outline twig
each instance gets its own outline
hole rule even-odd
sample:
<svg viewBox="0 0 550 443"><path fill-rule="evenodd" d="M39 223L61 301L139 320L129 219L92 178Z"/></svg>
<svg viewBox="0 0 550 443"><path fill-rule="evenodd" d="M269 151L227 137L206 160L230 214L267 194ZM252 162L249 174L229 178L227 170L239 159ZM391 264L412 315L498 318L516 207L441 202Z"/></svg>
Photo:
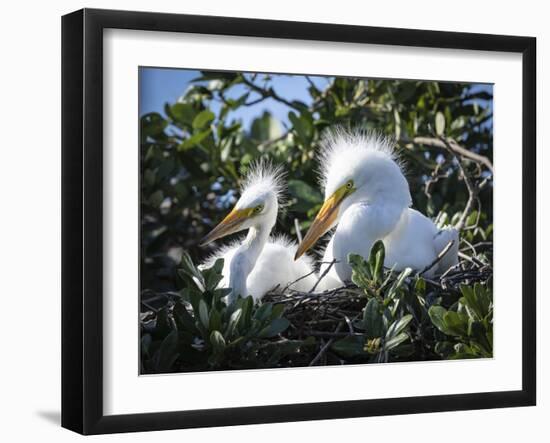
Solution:
<svg viewBox="0 0 550 443"><path fill-rule="evenodd" d="M348 327L349 332L352 336L355 333L352 323L348 316L344 316L344 318Z"/></svg>
<svg viewBox="0 0 550 443"><path fill-rule="evenodd" d="M280 102L297 111L300 112L300 109L291 102L281 97L274 91L272 87L265 89L255 84L249 80L243 75L242 78L243 83L245 84L252 90L267 98L268 97Z"/></svg>
<svg viewBox="0 0 550 443"><path fill-rule="evenodd" d="M309 335L314 337L333 338L338 338L349 337L350 335L355 336L361 336L364 334L356 333L351 334L348 332L334 332L324 331L310 330L306 330L305 329L304 334Z"/></svg>
<svg viewBox="0 0 550 443"><path fill-rule="evenodd" d="M440 276L440 281L444 280L447 276L448 275L454 270L455 270L460 267L460 265L462 264L458 263L457 264L451 267Z"/></svg>
<svg viewBox="0 0 550 443"><path fill-rule="evenodd" d="M477 252L473 245L467 240L464 238L461 239L473 253L475 255L477 255ZM461 250L460 252L462 252Z"/></svg>
<svg viewBox="0 0 550 443"><path fill-rule="evenodd" d="M438 164L432 173L430 178L426 181L424 191L424 193L428 199L432 197L431 190L430 190L433 185L437 183L440 179L448 178L449 174L449 172L445 172L444 174L439 173L440 170L443 163L439 164Z"/></svg>
<svg viewBox="0 0 550 443"><path fill-rule="evenodd" d="M422 276L423 274L427 272L435 266L448 252L453 245L455 241L451 239L444 248L432 262L427 266L419 273L418 272L418 276Z"/></svg>
<svg viewBox="0 0 550 443"><path fill-rule="evenodd" d="M288 136L289 132L289 130L281 135L273 139L267 140L261 143L256 148L260 151L262 151L268 147L284 139Z"/></svg>
<svg viewBox="0 0 550 443"><path fill-rule="evenodd" d="M486 264L482 262L478 259L474 257L471 257L466 254L462 252L459 252L458 255L459 257L464 259L475 265L479 267L482 267L486 265Z"/></svg>
<svg viewBox="0 0 550 443"><path fill-rule="evenodd" d="M299 221L297 218L294 218L294 224L298 243L300 243L302 242L302 238Z"/></svg>
<svg viewBox="0 0 550 443"><path fill-rule="evenodd" d="M456 160L462 175L468 191L469 196L465 207L461 215L459 220L454 227L459 231L463 230L467 218L472 210L475 203L477 199L477 195L478 191L474 186L464 168L454 149L446 138L440 136L439 138L444 144L447 149Z"/></svg>
<svg viewBox="0 0 550 443"><path fill-rule="evenodd" d="M328 349L331 346L335 339L335 337L333 337L321 348L319 352L309 364L309 366L313 366L314 364L318 362L323 355ZM343 326L344 325L341 321L335 330L334 333L338 333Z"/></svg>
<svg viewBox="0 0 550 443"><path fill-rule="evenodd" d="M479 197L478 198L479 188L480 190L479 186L476 190L476 195L475 200L477 203L478 207L476 220L474 224L464 227L464 230L472 230L478 227L481 219L481 201Z"/></svg>
<svg viewBox="0 0 550 443"><path fill-rule="evenodd" d="M302 276L290 283L288 283L282 291L282 293L285 293L291 286L300 281L310 276L311 275L315 274L315 270L312 270L312 271Z"/></svg>
<svg viewBox="0 0 550 443"><path fill-rule="evenodd" d="M442 149L447 149L448 144L452 152L473 161L484 165L494 174L494 168L492 162L486 157L471 151L463 147L453 140L449 139L444 139L444 141L439 138L423 137L415 137L411 140L406 140L402 141L405 143L419 144L432 147L436 147Z"/></svg>
<svg viewBox="0 0 550 443"><path fill-rule="evenodd" d="M319 277L317 281L309 292L312 293L313 293L321 281L328 273L332 267L336 262L336 259L333 259L330 263L329 265Z"/></svg>
<svg viewBox="0 0 550 443"><path fill-rule="evenodd" d="M247 107L255 105L267 99L269 97L265 96L260 96L259 98L252 100L249 102L242 103L241 106L243 106ZM222 91L219 91L219 95L221 100L225 105L232 106L232 105L227 99Z"/></svg>
<svg viewBox="0 0 550 443"><path fill-rule="evenodd" d="M142 304L147 308L153 312L156 313L160 310L155 308L154 307L145 301L142 300L141 303Z"/></svg>

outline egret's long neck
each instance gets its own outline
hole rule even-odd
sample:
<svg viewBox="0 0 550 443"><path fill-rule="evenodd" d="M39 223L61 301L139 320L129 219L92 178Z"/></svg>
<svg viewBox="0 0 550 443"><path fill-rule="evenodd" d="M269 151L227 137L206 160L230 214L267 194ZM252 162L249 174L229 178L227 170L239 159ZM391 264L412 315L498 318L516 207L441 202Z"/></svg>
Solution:
<svg viewBox="0 0 550 443"><path fill-rule="evenodd" d="M276 217L276 212L275 217L261 224L250 227L246 237L241 246L240 246L232 259L230 267L230 286L232 289L230 296L230 302L234 301L238 295L245 297L249 295L247 284L247 280L250 273L253 269L268 240L271 231L275 223Z"/></svg>
<svg viewBox="0 0 550 443"><path fill-rule="evenodd" d="M272 229L272 226L262 225L254 226L250 228L241 248L242 251L248 255L248 258L252 264L252 268L254 266L265 245L268 241L269 235Z"/></svg>

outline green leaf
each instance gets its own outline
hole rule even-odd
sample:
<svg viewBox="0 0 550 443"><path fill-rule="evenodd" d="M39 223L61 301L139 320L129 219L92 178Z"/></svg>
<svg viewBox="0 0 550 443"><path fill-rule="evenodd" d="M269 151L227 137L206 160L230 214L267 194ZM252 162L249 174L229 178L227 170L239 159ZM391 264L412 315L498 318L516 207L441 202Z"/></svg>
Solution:
<svg viewBox="0 0 550 443"><path fill-rule="evenodd" d="M188 252L183 250L180 265L180 271L185 275L191 278L192 281L197 285L197 281L201 287L197 286L200 290L204 290L205 286L205 282L202 274L195 266Z"/></svg>
<svg viewBox="0 0 550 443"><path fill-rule="evenodd" d="M412 273L412 269L410 268L405 268L399 275L392 285L388 291L387 296L387 297L391 299L396 297L398 294L399 290L403 285L407 277Z"/></svg>
<svg viewBox="0 0 550 443"><path fill-rule="evenodd" d="M288 192L296 201L292 207L294 211L301 212L306 212L322 202L322 194L317 190L303 181L295 179L288 180Z"/></svg>
<svg viewBox="0 0 550 443"><path fill-rule="evenodd" d="M440 341L442 342L437 342L435 346L434 351L445 359L447 359L454 351L453 345L451 342L447 341Z"/></svg>
<svg viewBox="0 0 550 443"><path fill-rule="evenodd" d="M156 191L150 195L148 201L150 205L156 208L160 207L160 206L164 199L164 195L162 190L158 190Z"/></svg>
<svg viewBox="0 0 550 443"><path fill-rule="evenodd" d="M225 332L225 336L229 338L233 337L234 334L240 318L241 318L242 312L243 312L241 308L237 308L231 315L228 321L227 327Z"/></svg>
<svg viewBox="0 0 550 443"><path fill-rule="evenodd" d="M272 140L280 137L282 133L281 126L278 120L273 117L267 111L263 113L262 117L254 119L251 128L251 135L252 139L262 142L263 141Z"/></svg>
<svg viewBox="0 0 550 443"><path fill-rule="evenodd" d="M432 322L440 331L444 333L448 333L447 330L444 319L444 315L448 312L443 307L439 306L431 306L428 311L428 314Z"/></svg>
<svg viewBox="0 0 550 443"><path fill-rule="evenodd" d="M469 324L468 335L474 338L475 340L480 346L486 355L487 356L492 356L492 342L490 342L487 336L485 326L480 322L474 321Z"/></svg>
<svg viewBox="0 0 550 443"><path fill-rule="evenodd" d="M460 288L466 305L472 310L475 315L477 320L483 320L489 313L492 301L486 290L480 284L476 284L473 288L464 284Z"/></svg>
<svg viewBox="0 0 550 443"><path fill-rule="evenodd" d="M205 301L201 299L199 303L199 317L202 324L205 329L209 329L209 318L208 307Z"/></svg>
<svg viewBox="0 0 550 443"><path fill-rule="evenodd" d="M210 342L215 352L221 352L225 349L226 345L226 342L222 334L217 330L213 330L210 335Z"/></svg>
<svg viewBox="0 0 550 443"><path fill-rule="evenodd" d="M212 308L209 315L209 330L217 330L221 329L222 324L222 320L220 312L214 307L212 307Z"/></svg>
<svg viewBox="0 0 550 443"><path fill-rule="evenodd" d="M380 306L376 298L371 298L368 302L365 308L363 316L363 327L365 331L365 335L370 339L382 336L384 329L383 317L380 313Z"/></svg>
<svg viewBox="0 0 550 443"><path fill-rule="evenodd" d="M178 303L174 304L173 313L174 319L178 328L178 330L192 332L196 331L195 322L193 317L189 313L183 303Z"/></svg>
<svg viewBox="0 0 550 443"><path fill-rule="evenodd" d="M185 151L195 146L200 144L205 138L211 134L211 129L207 129L207 130L195 133L189 138L182 142L178 147L178 151Z"/></svg>
<svg viewBox="0 0 550 443"><path fill-rule="evenodd" d="M144 184L149 187L151 187L155 184L156 176L156 172L150 169L146 169L144 173Z"/></svg>
<svg viewBox="0 0 550 443"><path fill-rule="evenodd" d="M169 123L158 113L150 113L141 117L141 131L140 135L143 140L149 137L153 137L158 136L163 134L166 127Z"/></svg>
<svg viewBox="0 0 550 443"><path fill-rule="evenodd" d="M283 332L289 327L290 323L286 318L277 318L271 322L268 326L261 330L258 337L264 338L268 338L273 337Z"/></svg>
<svg viewBox="0 0 550 443"><path fill-rule="evenodd" d="M156 326L154 332L154 337L157 339L164 339L172 330L172 325L170 321L168 313L168 309L165 307L158 311L156 318Z"/></svg>
<svg viewBox="0 0 550 443"><path fill-rule="evenodd" d="M354 284L363 289L369 289L372 278L369 267L365 259L361 256L357 254L350 253L348 256L348 262L352 269L352 274L351 279Z"/></svg>
<svg viewBox="0 0 550 443"><path fill-rule="evenodd" d="M441 112L437 112L435 118L435 127L437 135L442 136L444 135L445 127L445 117L443 113Z"/></svg>
<svg viewBox="0 0 550 443"><path fill-rule="evenodd" d="M313 125L311 121L304 115L299 116L293 112L289 112L288 117L293 126L293 128L296 132L300 140L304 143L308 143L313 133Z"/></svg>
<svg viewBox="0 0 550 443"><path fill-rule="evenodd" d="M152 338L150 334L144 334L141 338L140 343L140 347L141 351L142 359L149 358L149 350L152 342Z"/></svg>
<svg viewBox="0 0 550 443"><path fill-rule="evenodd" d="M409 324L413 318L412 314L407 314L397 321L393 322L388 329L386 333L386 342L391 339L399 335Z"/></svg>
<svg viewBox="0 0 550 443"><path fill-rule="evenodd" d="M254 302L252 296L247 296L246 298L242 298L238 301L242 310L241 323L244 328L245 329L249 328L251 323L253 306L254 306Z"/></svg>
<svg viewBox="0 0 550 443"><path fill-rule="evenodd" d="M272 304L270 303L263 303L256 311L253 316L253 319L258 320L256 321L262 322L270 318L272 310Z"/></svg>
<svg viewBox="0 0 550 443"><path fill-rule="evenodd" d="M384 345L384 349L387 351L394 349L409 338L408 334L404 332L402 332L385 341Z"/></svg>
<svg viewBox="0 0 550 443"><path fill-rule="evenodd" d="M348 336L334 342L331 346L331 350L336 353L343 357L354 357L360 355L365 354L364 347L364 338L357 336Z"/></svg>
<svg viewBox="0 0 550 443"><path fill-rule="evenodd" d="M203 277L204 275L205 289L208 291L212 291L217 288L218 284L223 278L222 274L224 263L224 258L218 258L213 265L209 268L202 271Z"/></svg>
<svg viewBox="0 0 550 443"><path fill-rule="evenodd" d="M202 129L215 119L215 115L212 111L208 110L204 110L197 114L193 120L192 125L194 129Z"/></svg>
<svg viewBox="0 0 550 443"><path fill-rule="evenodd" d="M195 116L196 112L191 104L187 103L177 103L166 109L168 114L174 121L183 125L190 126L192 123Z"/></svg>
<svg viewBox="0 0 550 443"><path fill-rule="evenodd" d="M169 335L165 337L158 351L156 367L158 371L166 372L172 369L172 367L179 355L177 351L178 343L178 334L176 331L172 331Z"/></svg>
<svg viewBox="0 0 550 443"><path fill-rule="evenodd" d="M449 335L461 336L464 337L468 335L468 322L466 314L461 314L457 312L451 311L447 311L443 317L444 323Z"/></svg>
<svg viewBox="0 0 550 443"><path fill-rule="evenodd" d="M423 278L419 277L418 277L415 283L415 290L420 296L424 297L426 293L426 282Z"/></svg>
<svg viewBox="0 0 550 443"><path fill-rule="evenodd" d="M382 280L383 276L383 271L385 256L385 248L383 243L380 239L373 244L373 245L370 251L368 263L369 265L373 281L376 283Z"/></svg>
<svg viewBox="0 0 550 443"><path fill-rule="evenodd" d="M286 306L282 303L274 305L273 306L273 307L271 315L271 319L273 319L281 317L284 311L285 307Z"/></svg>

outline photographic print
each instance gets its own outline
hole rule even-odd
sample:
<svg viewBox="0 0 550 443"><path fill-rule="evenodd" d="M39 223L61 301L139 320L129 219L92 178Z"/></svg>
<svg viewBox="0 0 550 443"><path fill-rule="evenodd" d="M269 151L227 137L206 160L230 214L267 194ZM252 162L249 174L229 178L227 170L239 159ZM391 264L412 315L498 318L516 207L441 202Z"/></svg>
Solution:
<svg viewBox="0 0 550 443"><path fill-rule="evenodd" d="M140 374L149 374L406 362L493 357L493 84L224 71L139 67L140 164Z"/></svg>

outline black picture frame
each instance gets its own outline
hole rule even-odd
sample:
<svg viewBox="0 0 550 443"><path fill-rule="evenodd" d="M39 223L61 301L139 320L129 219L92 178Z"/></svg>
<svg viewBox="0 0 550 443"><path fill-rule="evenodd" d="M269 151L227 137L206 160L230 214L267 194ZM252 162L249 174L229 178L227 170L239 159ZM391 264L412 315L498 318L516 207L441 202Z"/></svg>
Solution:
<svg viewBox="0 0 550 443"><path fill-rule="evenodd" d="M295 421L523 406L536 405L536 88L536 38L402 29L218 17L85 9L63 16L62 21L62 415L62 426L83 434L92 434ZM105 416L103 412L102 274L103 262L103 150L102 146L103 130L103 30L108 28L309 40L508 52L521 54L523 67L522 129L523 219L522 296L522 389L515 391L427 396L233 408Z"/></svg>

